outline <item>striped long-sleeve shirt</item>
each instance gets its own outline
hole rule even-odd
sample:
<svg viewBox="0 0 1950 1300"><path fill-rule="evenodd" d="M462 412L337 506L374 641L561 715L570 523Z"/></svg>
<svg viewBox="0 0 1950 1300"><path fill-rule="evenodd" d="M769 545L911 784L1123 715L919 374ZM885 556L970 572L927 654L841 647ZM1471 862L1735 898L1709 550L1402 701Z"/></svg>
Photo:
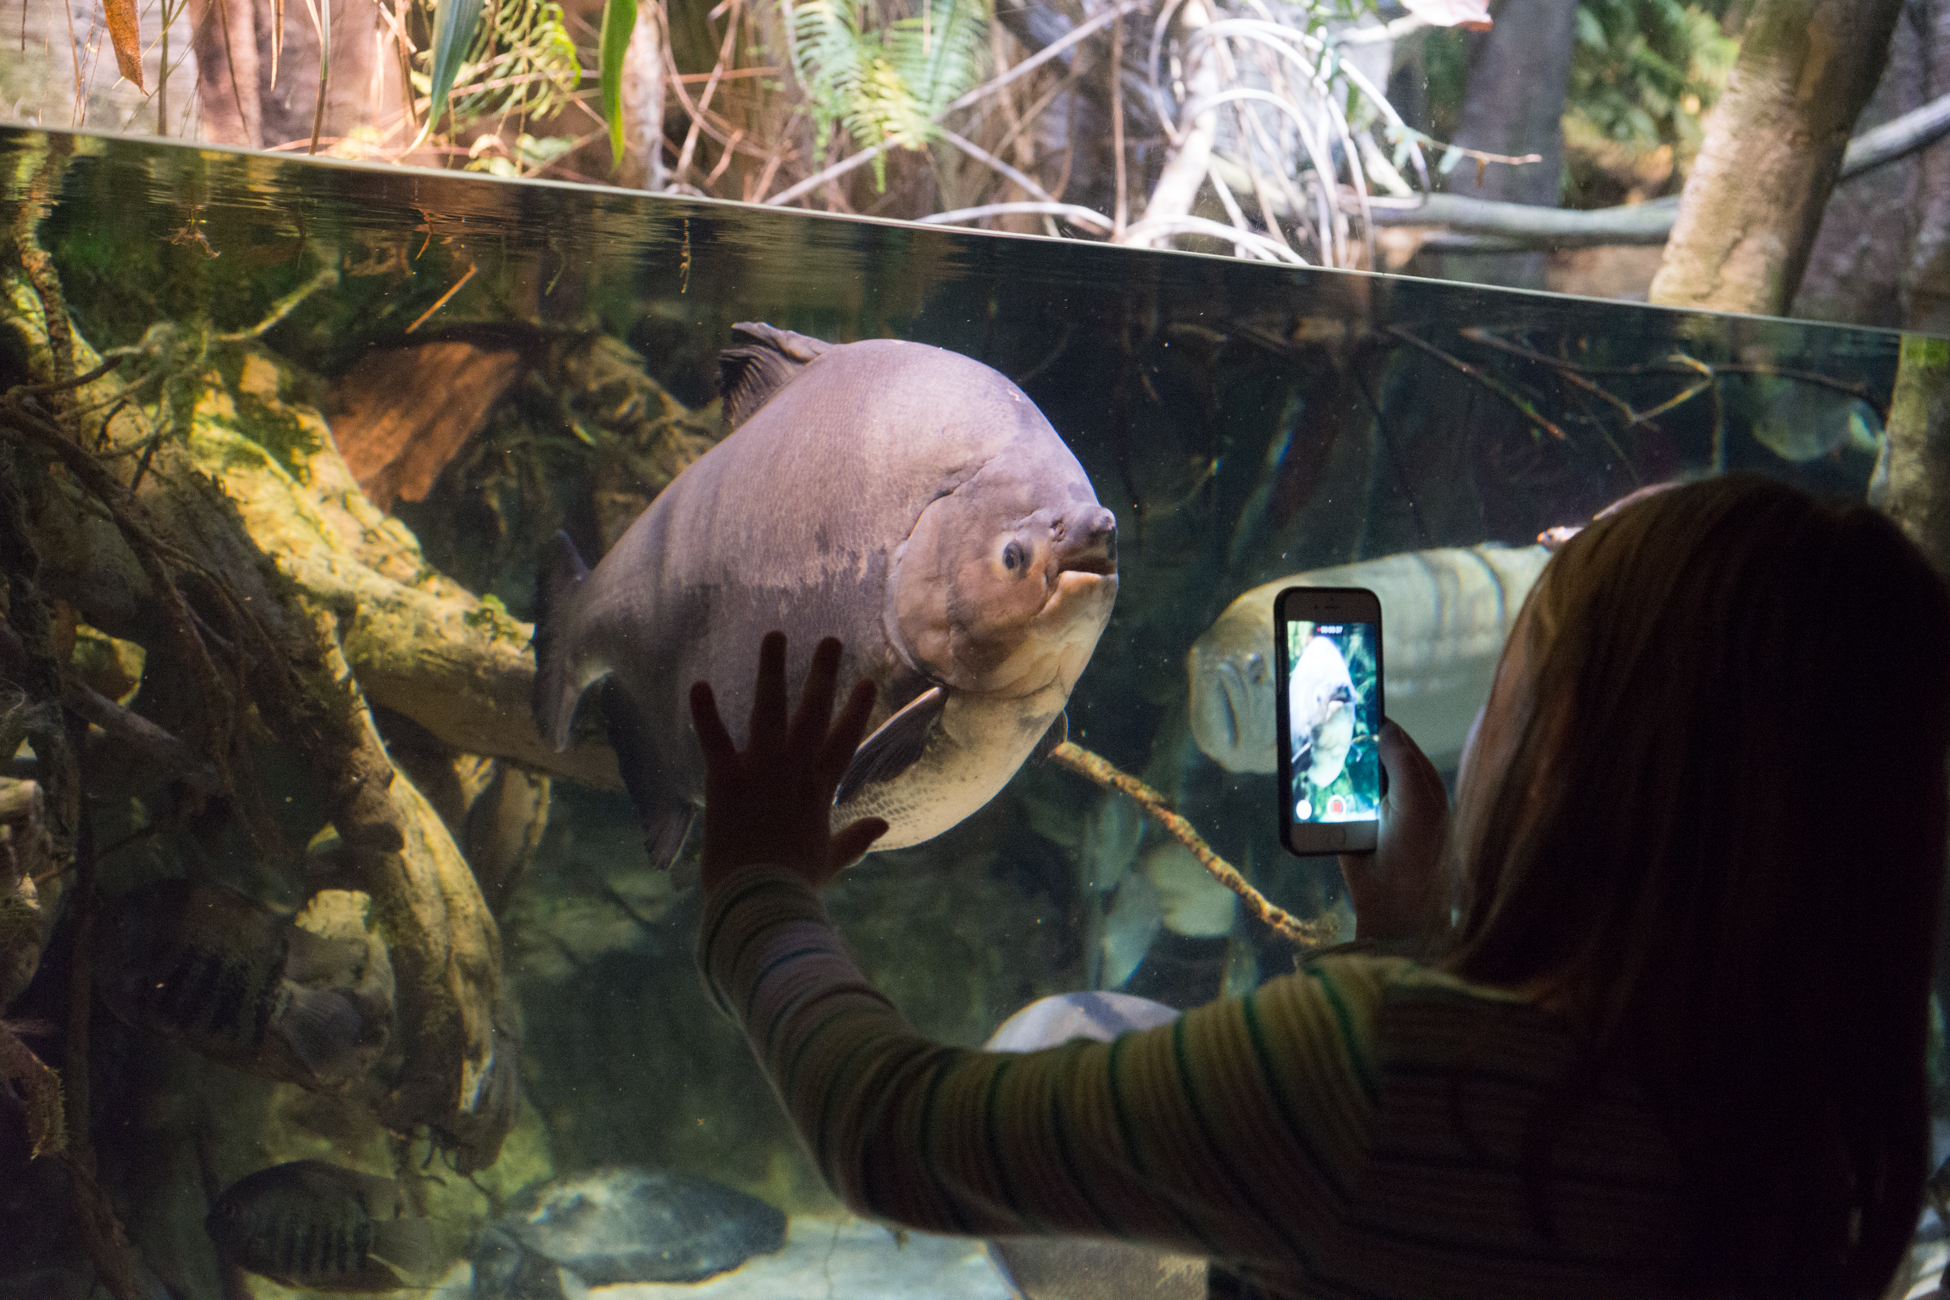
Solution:
<svg viewBox="0 0 1950 1300"><path fill-rule="evenodd" d="M720 1006L739 1021L832 1188L856 1211L922 1230L988 1236L1064 1233L1122 1240L1221 1259L1259 1290L1278 1296L1428 1298L1615 1297L1653 1295L1655 1265L1680 1239L1678 1164L1664 1132L1627 1081L1606 1075L1568 1087L1577 1043L1556 1019L1519 997L1459 980L1397 957L1326 956L1247 995L1191 1011L1166 1027L1017 1055L950 1048L918 1036L851 961L815 894L791 872L762 867L738 873L707 902L697 956Z"/></svg>

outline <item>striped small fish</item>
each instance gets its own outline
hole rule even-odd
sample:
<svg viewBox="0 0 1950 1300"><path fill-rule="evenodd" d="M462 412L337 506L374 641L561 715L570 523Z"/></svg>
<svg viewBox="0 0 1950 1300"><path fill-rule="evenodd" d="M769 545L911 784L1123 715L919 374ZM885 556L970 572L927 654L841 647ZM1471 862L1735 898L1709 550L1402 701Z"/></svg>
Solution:
<svg viewBox="0 0 1950 1300"><path fill-rule="evenodd" d="M431 1220L398 1217L404 1203L397 1181L312 1159L271 1166L236 1181L219 1197L206 1218L205 1228L223 1262L291 1287L326 1291L381 1292L413 1285L430 1270L436 1237Z"/></svg>
<svg viewBox="0 0 1950 1300"><path fill-rule="evenodd" d="M320 1088L344 1083L363 1070L359 1047L369 1028L355 1003L339 991L303 985L366 956L363 948L314 936L257 901L218 884L173 878L138 888L121 901L98 980L105 1002L123 1021L167 1034L203 1055L264 1076Z"/></svg>

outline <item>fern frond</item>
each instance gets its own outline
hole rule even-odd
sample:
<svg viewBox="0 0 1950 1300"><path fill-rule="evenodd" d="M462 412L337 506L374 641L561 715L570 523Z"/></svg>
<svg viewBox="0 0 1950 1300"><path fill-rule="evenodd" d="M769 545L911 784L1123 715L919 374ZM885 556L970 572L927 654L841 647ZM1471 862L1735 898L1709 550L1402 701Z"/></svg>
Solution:
<svg viewBox="0 0 1950 1300"><path fill-rule="evenodd" d="M852 0L802 0L794 9L790 26L794 72L806 92L813 115L816 134L823 137L834 121L846 119L856 99L865 64L878 47L877 34L864 33L859 29L857 8Z"/></svg>
<svg viewBox="0 0 1950 1300"><path fill-rule="evenodd" d="M450 47L450 57L456 61L450 93L457 124L518 111L534 116L547 116L565 105L583 80L583 68L558 0L487 0L474 28ZM430 90L436 57L431 50L417 57L426 71L414 73L415 84ZM494 82L496 90L474 89L481 82Z"/></svg>
<svg viewBox="0 0 1950 1300"><path fill-rule="evenodd" d="M890 42L896 67L900 69L926 117L933 118L980 80L986 48L986 7L981 0L922 0L922 14L897 21Z"/></svg>
<svg viewBox="0 0 1950 1300"><path fill-rule="evenodd" d="M793 69L807 95L817 133L822 137L837 121L861 148L884 146L921 150L939 136L932 119L980 79L985 51L986 0L918 0L920 12L880 25L871 0L802 0L793 9L790 25ZM884 170L876 164L876 181L884 188Z"/></svg>

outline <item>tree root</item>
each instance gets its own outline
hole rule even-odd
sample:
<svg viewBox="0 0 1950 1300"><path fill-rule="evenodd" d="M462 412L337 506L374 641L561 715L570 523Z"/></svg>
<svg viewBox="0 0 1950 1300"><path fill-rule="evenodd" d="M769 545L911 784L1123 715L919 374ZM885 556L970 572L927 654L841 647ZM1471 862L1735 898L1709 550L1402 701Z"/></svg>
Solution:
<svg viewBox="0 0 1950 1300"><path fill-rule="evenodd" d="M312 766L335 773L331 818L342 844L337 856L357 887L371 894L387 937L398 990L399 1040L405 1050L405 1067L380 1106L381 1121L402 1130L426 1123L455 1154L458 1171L465 1174L492 1164L514 1120L518 1043L501 989L500 935L467 863L433 807L409 780L398 778L336 637L331 616L313 611L315 664L308 694L315 700L337 700L308 749Z"/></svg>
<svg viewBox="0 0 1950 1300"><path fill-rule="evenodd" d="M352 884L371 895L399 983L395 1039L404 1051L397 1072L379 1081L379 1119L395 1131L430 1130L465 1173L492 1163L515 1116L517 1034L501 985L499 934L452 836L410 782L399 779L372 722L356 671L360 652L394 665L409 714L430 696L479 708L484 683L503 686L476 728L499 736L498 711L526 718L525 628L427 572L402 530L365 505L318 418L306 485L225 423L238 399L209 375L176 376L189 385L194 425L155 439L121 400L127 390L70 330L74 363L90 373L59 387L82 410L110 412L98 441L87 447L41 385L0 394L0 463L43 466L31 508L8 512L22 544L5 552L10 621L30 659L45 667L28 700L54 703L166 758L177 786L243 831L260 861L286 865L295 882L300 852L270 819L254 773L256 751L281 742L326 803ZM158 677L169 715L143 718L66 679L44 628L22 627L47 611L27 575L62 593L91 625L150 647L144 678ZM55 299L36 294L18 273L1 282L20 341L46 367ZM138 445L146 471L136 491L114 469ZM411 670L419 657L436 664L440 686L428 692ZM335 504L316 491L327 467L344 480ZM61 737L32 734L44 770ZM84 1109L70 1116L70 1134L86 1133ZM404 630L410 645L393 644L390 631ZM575 774L603 776L601 762Z"/></svg>

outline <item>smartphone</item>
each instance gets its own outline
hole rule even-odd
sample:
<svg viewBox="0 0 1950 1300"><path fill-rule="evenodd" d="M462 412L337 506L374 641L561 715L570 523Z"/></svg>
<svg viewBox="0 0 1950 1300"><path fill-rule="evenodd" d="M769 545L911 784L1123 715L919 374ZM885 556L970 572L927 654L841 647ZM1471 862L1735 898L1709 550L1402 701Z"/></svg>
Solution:
<svg viewBox="0 0 1950 1300"><path fill-rule="evenodd" d="M1380 601L1373 591L1356 588L1293 587L1281 591L1275 601L1277 743L1280 841L1296 855L1374 851L1383 778L1376 744L1384 710Z"/></svg>

